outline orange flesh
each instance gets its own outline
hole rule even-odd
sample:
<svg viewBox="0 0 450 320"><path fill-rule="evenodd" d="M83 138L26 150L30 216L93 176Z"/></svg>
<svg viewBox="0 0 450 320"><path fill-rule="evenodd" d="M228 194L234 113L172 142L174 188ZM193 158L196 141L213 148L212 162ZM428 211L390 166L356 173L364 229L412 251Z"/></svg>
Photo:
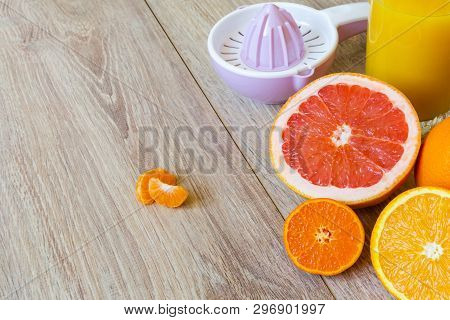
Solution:
<svg viewBox="0 0 450 320"><path fill-rule="evenodd" d="M169 207L178 207L185 201L188 196L188 191L181 186L176 186L167 184L157 179L153 178L149 182L149 193L152 198L159 204Z"/></svg>
<svg viewBox="0 0 450 320"><path fill-rule="evenodd" d="M148 192L148 183L150 179L150 176L149 176L142 175L138 177L138 180L136 186L136 197L138 201L144 204L150 204L154 202L154 200L153 200Z"/></svg>
<svg viewBox="0 0 450 320"><path fill-rule="evenodd" d="M360 221L356 214L350 208L335 201L327 199L317 199L305 202L292 212L285 223L284 238L286 249L292 261L301 269L308 272L326 275L331 275L339 273L351 266L357 259L361 253L364 242L364 230Z"/></svg>
<svg viewBox="0 0 450 320"><path fill-rule="evenodd" d="M379 239L378 248L380 266L384 275L396 289L410 299L450 299L450 284L448 278L450 259L449 253L450 245L448 240L449 226L450 198L446 198L430 193L424 193L408 200L393 211L387 219Z"/></svg>
<svg viewBox="0 0 450 320"><path fill-rule="evenodd" d="M137 182L136 187L136 197L138 201L144 204L152 204L154 201L149 192L149 182L151 178L155 178L172 185L176 184L176 177L167 171L161 168L157 168L145 172L140 175Z"/></svg>
<svg viewBox="0 0 450 320"><path fill-rule="evenodd" d="M379 182L385 173L392 169L402 156L404 151L403 144L408 136L408 126L403 112L394 106L386 95L357 85L338 84L325 86L318 91L318 95L311 96L299 105L299 112L292 114L282 134L283 140L282 151L287 164L298 172L305 179L316 185L343 188L369 187Z"/></svg>

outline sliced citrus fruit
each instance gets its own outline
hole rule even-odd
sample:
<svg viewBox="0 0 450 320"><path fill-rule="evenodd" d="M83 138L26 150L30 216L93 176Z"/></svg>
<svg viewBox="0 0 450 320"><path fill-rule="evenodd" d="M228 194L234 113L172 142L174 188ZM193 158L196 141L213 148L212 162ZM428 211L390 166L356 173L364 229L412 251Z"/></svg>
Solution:
<svg viewBox="0 0 450 320"><path fill-rule="evenodd" d="M315 80L291 97L279 112L275 120L270 137L270 152L272 164L278 175L291 189L308 198L331 198L356 207L362 207L382 201L405 179L412 168L420 147L420 129L417 114L408 99L394 88L378 80L360 74L343 73L329 75Z"/></svg>
<svg viewBox="0 0 450 320"><path fill-rule="evenodd" d="M172 185L176 185L176 177L172 174L164 169L160 168L156 168L145 172L141 174L138 178L136 185L136 196L138 201L144 204L150 204L154 202L153 198L150 196L149 189L149 182L151 178L156 178L168 184Z"/></svg>
<svg viewBox="0 0 450 320"><path fill-rule="evenodd" d="M169 207L178 207L185 201L188 196L188 191L181 186L178 186L167 184L155 178L151 178L149 182L149 193L152 198L159 204Z"/></svg>
<svg viewBox="0 0 450 320"><path fill-rule="evenodd" d="M400 299L450 299L450 286L449 277L450 255L449 229L450 209L450 190L432 187L419 187L402 193L389 203L379 216L371 236L371 257L376 273L383 284L392 295Z"/></svg>
<svg viewBox="0 0 450 320"><path fill-rule="evenodd" d="M358 217L353 210L344 204L328 199L316 199L306 201L297 207L287 218L284 225L284 241L286 250L290 258L298 268L310 273L325 275L335 275L342 272L354 264L360 256L364 243L364 229Z"/></svg>

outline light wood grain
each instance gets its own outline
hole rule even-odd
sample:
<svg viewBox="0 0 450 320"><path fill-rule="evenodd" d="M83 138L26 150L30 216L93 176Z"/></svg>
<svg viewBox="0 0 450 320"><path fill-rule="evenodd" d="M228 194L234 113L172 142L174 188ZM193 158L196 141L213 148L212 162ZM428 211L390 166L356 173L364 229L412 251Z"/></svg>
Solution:
<svg viewBox="0 0 450 320"><path fill-rule="evenodd" d="M268 135L270 127L279 107L260 104L232 92L218 77L214 72L210 64L206 46L206 41L209 31L217 20L243 4L248 4L260 2L255 0L237 1L212 0L208 1L147 0L149 5L203 91L224 124L228 127L231 134L254 170L280 212L284 217L303 200L280 182L271 168L268 153ZM343 299L385 299L391 297L384 289L378 280L371 265L368 243L373 226L379 213L387 201L375 207L359 210L358 213L365 227L367 241L360 259L352 268L340 275L324 279L336 298ZM344 41L338 47L336 60L330 72L348 71L353 72L364 72L365 35L360 35ZM339 0L327 1L323 0L309 1L296 1L319 9L335 5L357 1ZM259 132L260 136L248 135L246 139L242 139L242 129L250 127ZM406 188L411 182L401 189Z"/></svg>
<svg viewBox="0 0 450 320"><path fill-rule="evenodd" d="M294 269L284 253L281 238L283 220L277 208L234 144L214 111L143 0L93 1L48 0L37 1L0 0L0 211L0 298L111 298L115 299L180 298L328 299L333 297L321 278ZM224 101L229 108L228 117L221 108L221 117L228 124L236 124L238 108L241 115L252 109L258 123L267 122L276 110L262 107L257 114L257 106L232 95L216 79L209 68L203 48L207 29L228 8L218 5L216 11L204 6L200 18L191 15L189 29L195 26L194 21L201 20L195 44L187 45L186 26L168 27L171 36L215 107ZM134 199L134 183L139 171L156 165L164 166L181 174L181 182L192 194L183 208L172 210L156 206L141 207ZM289 194L271 177L263 181L275 198L282 194L286 205L277 204L281 213L300 200ZM152 127L160 136L160 144L139 158L139 145L146 146L144 128ZM180 0L164 18L178 21L192 12L189 3ZM202 127L222 128L215 138L198 143L195 138ZM212 174L188 173L189 168L197 170L212 161L218 168ZM168 4L156 3L160 17ZM179 134L180 125L191 129L191 133ZM175 137L180 139L181 151L174 142ZM368 269L366 262L354 270ZM210 149L219 150L212 158ZM228 174L231 163L234 174ZM190 150L196 158L188 157Z"/></svg>

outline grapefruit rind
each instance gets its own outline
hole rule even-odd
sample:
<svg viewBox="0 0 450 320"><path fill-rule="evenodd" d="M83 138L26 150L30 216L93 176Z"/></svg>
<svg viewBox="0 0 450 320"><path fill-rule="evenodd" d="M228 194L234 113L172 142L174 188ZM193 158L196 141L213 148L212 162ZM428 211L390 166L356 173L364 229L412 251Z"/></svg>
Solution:
<svg viewBox="0 0 450 320"><path fill-rule="evenodd" d="M380 263L378 245L379 247L379 241L386 222L390 215L396 208L405 203L410 199L416 196L427 193L435 194L444 197L450 198L450 191L444 188L432 187L418 187L404 192L393 199L384 209L379 216L372 232L370 244L370 251L372 263L376 273L382 284L391 295L398 299L405 300L409 299L404 293L397 290L392 282L388 279L384 273Z"/></svg>
<svg viewBox="0 0 450 320"><path fill-rule="evenodd" d="M344 203L356 208L372 205L380 202L385 199L399 186L403 183L413 168L419 151L421 138L420 131L420 124L417 114L406 96L396 89L388 84L368 76L354 73L337 73L322 77L310 83L291 97L282 107L275 118L270 134L270 140L269 144L271 163L278 177L292 190L304 197L309 199L320 198L330 198ZM343 83L365 87L386 94L394 106L403 111L408 127L408 137L403 145L405 151L400 159L391 170L386 173L380 181L370 187L348 188L340 188L333 186L318 186L305 179L294 169L289 166L284 158L282 150L283 141L282 136L282 131L285 127L290 116L298 110L298 106L309 97L317 94L320 89L326 85L333 85Z"/></svg>
<svg viewBox="0 0 450 320"><path fill-rule="evenodd" d="M287 226L292 218L299 210L306 205L316 202L321 202L326 201L350 211L354 214L356 218L355 220L360 230L362 239L365 239L365 231L363 226L359 218L353 210L344 204L330 199L320 198L308 200L302 203L293 210L286 219L284 224L283 239L286 251L290 259L294 264L297 267L301 270L311 274L316 274L326 276L333 276L339 274L343 272L352 266L359 258L362 252L364 246L364 242L360 242L360 245L358 246L358 250L351 261L340 268L331 272L328 272L323 270L307 268L307 267L299 263L297 257L291 254L289 247L289 243L287 238L288 234Z"/></svg>

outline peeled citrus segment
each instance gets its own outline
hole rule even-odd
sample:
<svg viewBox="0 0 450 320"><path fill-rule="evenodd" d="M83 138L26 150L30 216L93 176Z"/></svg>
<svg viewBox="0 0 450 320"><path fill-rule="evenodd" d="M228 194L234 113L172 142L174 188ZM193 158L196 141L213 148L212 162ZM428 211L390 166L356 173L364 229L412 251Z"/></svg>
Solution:
<svg viewBox="0 0 450 320"><path fill-rule="evenodd" d="M272 164L278 175L290 188L308 198L331 198L353 206L365 206L382 201L404 180L412 168L420 146L420 129L417 114L408 99L394 88L385 83L363 75L347 73L329 75L316 80L305 87L289 99L277 115L270 137L270 151Z"/></svg>
<svg viewBox="0 0 450 320"><path fill-rule="evenodd" d="M390 202L380 215L375 225L371 238L371 256L374 267L379 278L388 291L394 296L400 299L450 299L449 267L450 263L449 221L450 217L450 190L431 187L422 187L409 190L403 193Z"/></svg>
<svg viewBox="0 0 450 320"><path fill-rule="evenodd" d="M188 196L188 191L181 186L178 186L167 184L155 178L151 178L149 182L149 193L152 198L159 204L169 207L178 207L185 201Z"/></svg>
<svg viewBox="0 0 450 320"><path fill-rule="evenodd" d="M304 202L293 211L291 213L286 220L284 226L284 241L286 250L290 258L298 268L310 273L325 275L334 275L342 272L354 264L360 255L364 244L364 229L358 217L351 208L345 205L329 199L316 199Z"/></svg>
<svg viewBox="0 0 450 320"><path fill-rule="evenodd" d="M140 175L136 184L136 196L138 201L144 204L150 204L154 202L153 198L150 196L149 189L149 182L151 178L155 178L160 180L168 184L172 185L176 185L176 177L172 174L164 169L160 168L156 168L145 172Z"/></svg>

